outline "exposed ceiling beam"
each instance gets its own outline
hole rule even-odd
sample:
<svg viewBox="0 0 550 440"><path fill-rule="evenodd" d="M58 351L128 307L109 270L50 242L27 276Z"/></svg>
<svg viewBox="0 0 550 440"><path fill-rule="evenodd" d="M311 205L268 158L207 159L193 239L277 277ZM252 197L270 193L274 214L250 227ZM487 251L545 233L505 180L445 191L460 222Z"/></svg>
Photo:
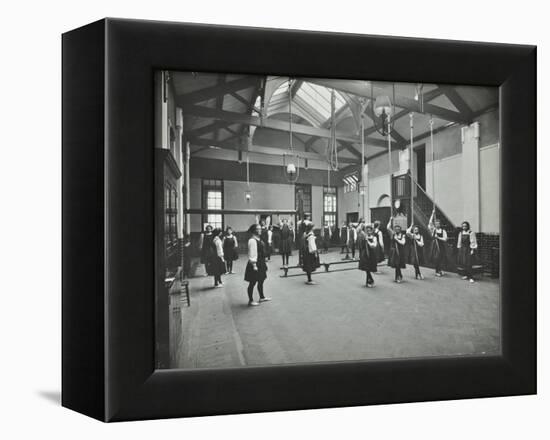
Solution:
<svg viewBox="0 0 550 440"><path fill-rule="evenodd" d="M351 144L346 142L342 142L341 145L342 148L348 151L353 154L356 158L360 159L362 158L362 154L354 148L353 144Z"/></svg>
<svg viewBox="0 0 550 440"><path fill-rule="evenodd" d="M210 87L201 89L181 95L177 95L176 100L180 103L193 104L211 99L213 99L223 95L252 87L256 85L258 81L258 76L246 76L246 77Z"/></svg>
<svg viewBox="0 0 550 440"><path fill-rule="evenodd" d="M373 123L373 127L370 127L375 129L376 120L376 116L373 109L371 100L369 100L365 110L365 114L370 118ZM405 138L398 133L397 130L391 130L390 134L394 141L398 143L402 143L406 141ZM400 111L395 117L394 122L403 116ZM406 112L409 113L411 112Z"/></svg>
<svg viewBox="0 0 550 440"><path fill-rule="evenodd" d="M423 133L414 137L413 140L413 144L419 141L427 138L430 137L430 131L427 131ZM452 124L448 125L447 124L433 130L434 135L442 131L455 125L456 124ZM398 147L403 148L410 144L410 141L407 141L405 145L401 146L401 145Z"/></svg>
<svg viewBox="0 0 550 440"><path fill-rule="evenodd" d="M245 105L249 108L251 107L256 113L261 114L261 109L257 107L254 105L256 93L251 97L254 98L250 101L247 100L239 94L235 92L231 92L230 95Z"/></svg>
<svg viewBox="0 0 550 440"><path fill-rule="evenodd" d="M184 116L193 116L221 120L227 121L233 123L244 124L261 127L288 132L289 130L289 125L287 121L267 118L263 119L259 117L255 116L211 108L206 107L189 105L182 103L182 108ZM320 128L294 123L292 125L294 133L327 138L331 138L331 132L327 129ZM337 140L354 143L358 143L359 139L337 131L336 136Z"/></svg>
<svg viewBox="0 0 550 440"><path fill-rule="evenodd" d="M496 103L492 103L481 109L477 111L473 114L473 118L479 117L480 116L486 113L500 109L499 108L499 102L494 102Z"/></svg>
<svg viewBox="0 0 550 440"><path fill-rule="evenodd" d="M220 94L216 99L216 108L220 110L222 110L225 96L225 94ZM220 86L224 86L226 82L225 79L225 75L221 74L218 74L218 85ZM216 131L215 136L216 139L219 139L220 131L219 127Z"/></svg>
<svg viewBox="0 0 550 440"><path fill-rule="evenodd" d="M459 94L454 86L444 85L440 86L444 93L451 102L458 110L461 114L462 113L470 122L473 116L473 111L469 106Z"/></svg>
<svg viewBox="0 0 550 440"><path fill-rule="evenodd" d="M290 92L291 98L295 98L294 97L302 85L303 84L303 80L296 79L292 84Z"/></svg>
<svg viewBox="0 0 550 440"><path fill-rule="evenodd" d="M197 137L217 130L217 129L226 127L234 124L234 122L217 120L211 123L195 129L188 131L185 135L192 137Z"/></svg>
<svg viewBox="0 0 550 440"><path fill-rule="evenodd" d="M241 136L241 134L233 130L226 126L222 128L224 129L222 130L225 130L234 136Z"/></svg>
<svg viewBox="0 0 550 440"><path fill-rule="evenodd" d="M460 113L427 103L425 98L422 110L420 101L400 95L396 95L394 104L399 107L419 113L431 114L439 118L453 122L466 123L468 122L467 118ZM351 80L313 79L307 79L307 81L343 92L369 98L371 98L370 89L365 81ZM384 90L379 87L373 87L378 92Z"/></svg>
<svg viewBox="0 0 550 440"><path fill-rule="evenodd" d="M211 147L236 151L241 150L246 150L240 142L235 142L227 140L222 141L218 141L199 138L188 139L191 145L202 147ZM286 153L288 153L288 149L268 146L262 146L254 144L249 147L248 152L278 156L282 157ZM299 157L326 162L326 158L322 155L313 152L295 151L295 152ZM356 159L341 158L338 160L342 163L357 163Z"/></svg>

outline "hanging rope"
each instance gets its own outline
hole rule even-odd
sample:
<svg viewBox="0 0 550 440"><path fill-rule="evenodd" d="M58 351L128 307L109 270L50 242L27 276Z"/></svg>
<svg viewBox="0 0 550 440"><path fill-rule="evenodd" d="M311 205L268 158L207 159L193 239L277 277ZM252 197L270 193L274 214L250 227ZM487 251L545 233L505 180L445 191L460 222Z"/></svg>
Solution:
<svg viewBox="0 0 550 440"><path fill-rule="evenodd" d="M391 115L388 115L388 120L387 118L388 123L387 125L388 129L387 131L388 153L388 166L390 182L390 194L391 212L392 217L393 215L393 190L392 185L393 187L392 166L392 160L391 153L392 155L391 142L391 128L390 121Z"/></svg>
<svg viewBox="0 0 550 440"><path fill-rule="evenodd" d="M411 220L411 224L414 223L414 192L415 188L413 174L413 154L414 132L414 115L412 111L410 114L410 149L409 156L410 180L411 184L410 197Z"/></svg>
<svg viewBox="0 0 550 440"><path fill-rule="evenodd" d="M338 158L338 147L336 137L336 131L335 108L335 93L334 88L331 92L331 123L330 136L328 144L328 150L327 159L329 166L332 170L337 171L339 167Z"/></svg>
<svg viewBox="0 0 550 440"><path fill-rule="evenodd" d="M432 178L432 198L434 214L434 222L435 220L435 169L434 156L435 158L434 151L433 128L433 118L431 115L430 117L429 123L430 127L430 134L431 152L431 156Z"/></svg>
<svg viewBox="0 0 550 440"><path fill-rule="evenodd" d="M367 190L367 183L365 178L365 174L364 170L365 166L365 155L366 149L364 133L364 115L361 111L360 129L361 133L360 140L361 138L361 166L360 171L361 175L361 184L363 192L362 197L362 217L364 220L366 216L365 197L365 193Z"/></svg>
<svg viewBox="0 0 550 440"><path fill-rule="evenodd" d="M247 185L248 190L250 187L249 170L249 154L247 151L246 163L246 167Z"/></svg>

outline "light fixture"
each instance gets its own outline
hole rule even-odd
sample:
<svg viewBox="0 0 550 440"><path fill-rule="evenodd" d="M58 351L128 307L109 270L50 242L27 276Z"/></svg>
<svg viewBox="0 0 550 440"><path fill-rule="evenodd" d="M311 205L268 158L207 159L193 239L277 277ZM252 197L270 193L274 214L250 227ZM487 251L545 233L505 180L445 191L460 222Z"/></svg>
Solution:
<svg viewBox="0 0 550 440"><path fill-rule="evenodd" d="M375 98L374 93L374 86L371 80L371 93L372 113L371 117L375 128L382 136L387 136L389 132L393 129L394 120L392 117L395 113L395 84L392 85L392 98L389 96L384 94L380 95Z"/></svg>
<svg viewBox="0 0 550 440"><path fill-rule="evenodd" d="M385 114L385 115L390 116L392 113L392 105L389 96L385 95L381 95L376 98L374 107L374 111L376 116L379 117Z"/></svg>
<svg viewBox="0 0 550 440"><path fill-rule="evenodd" d="M283 166L285 170L285 174L286 178L289 183L296 183L299 177L299 156L294 152L293 145L292 117L292 81L289 77L288 84L288 94L289 116L289 149L288 160L287 158L287 154L283 154Z"/></svg>

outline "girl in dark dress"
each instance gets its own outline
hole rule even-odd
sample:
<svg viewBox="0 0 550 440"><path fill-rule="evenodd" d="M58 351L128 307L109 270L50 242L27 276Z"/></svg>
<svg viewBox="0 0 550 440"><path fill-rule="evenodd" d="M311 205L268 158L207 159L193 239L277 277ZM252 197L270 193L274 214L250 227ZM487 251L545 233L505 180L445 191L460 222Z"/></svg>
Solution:
<svg viewBox="0 0 550 440"><path fill-rule="evenodd" d="M377 246L376 251L377 259L377 263L379 263L385 260L383 234L380 228L381 224L380 225L380 221L376 220L374 223L373 234L376 236L377 240Z"/></svg>
<svg viewBox="0 0 550 440"><path fill-rule="evenodd" d="M223 242L223 246L224 256L226 263L226 273L233 274L233 262L238 259L238 244L237 239L235 235L233 235L233 231L231 227L226 227L226 235Z"/></svg>
<svg viewBox="0 0 550 440"><path fill-rule="evenodd" d="M266 242L265 240L266 246L266 253L267 261L270 261L271 255L273 251L273 227L274 226L270 225L267 227L266 238Z"/></svg>
<svg viewBox="0 0 550 440"><path fill-rule="evenodd" d="M420 270L420 265L424 263L423 253L424 249L424 240L422 235L417 225L411 225L406 232L407 237L409 237L410 243L409 252L410 250L410 260L414 266L415 272L415 279L419 279L423 280L424 278Z"/></svg>
<svg viewBox="0 0 550 440"><path fill-rule="evenodd" d="M358 234L357 242L359 253L359 269L366 272L366 286L370 288L374 287L374 280L371 274L377 270L377 255L376 250L378 245L378 241L373 228L371 225L362 226Z"/></svg>
<svg viewBox="0 0 550 440"><path fill-rule="evenodd" d="M217 228L212 232L213 238L212 243L213 251L210 257L211 260L210 265L211 273L214 277L214 287L222 287L223 283L221 277L226 271L226 265L224 257L223 244L223 232L221 228Z"/></svg>
<svg viewBox="0 0 550 440"><path fill-rule="evenodd" d="M441 226L440 220L434 219L435 215L435 210L433 210L429 222L429 227L432 238L430 253L431 260L435 267L435 275L440 278L443 274L442 268L446 263L447 254L446 249L447 245L446 243L448 238L445 230Z"/></svg>
<svg viewBox="0 0 550 440"><path fill-rule="evenodd" d="M264 220L261 220L260 225L261 229L260 238L264 243L264 245L267 245L268 239L268 233L267 235L268 228L266 225Z"/></svg>
<svg viewBox="0 0 550 440"><path fill-rule="evenodd" d="M293 230L289 227L287 219L283 219L280 228L280 246L279 251L282 256L283 267L287 267L289 264L289 257L292 252L292 244L294 240L294 235Z"/></svg>
<svg viewBox="0 0 550 440"><path fill-rule="evenodd" d="M347 223L344 221L341 226L339 234L341 249L341 254L346 253L346 254L349 252L347 244L348 244L349 233Z"/></svg>
<svg viewBox="0 0 550 440"><path fill-rule="evenodd" d="M212 268L209 266L212 261L212 255L214 254L213 241L212 229L213 229L211 225L206 225L205 232L201 235L200 244L200 262L205 265L205 276L213 275L212 272Z"/></svg>
<svg viewBox="0 0 550 440"><path fill-rule="evenodd" d="M315 284L311 277L311 273L315 271L320 265L317 251L316 240L313 230L314 225L311 222L306 225L305 234L303 241L302 248L302 269L307 275L307 279L306 284L311 285Z"/></svg>
<svg viewBox="0 0 550 440"><path fill-rule="evenodd" d="M265 247L265 243L260 239L261 229L260 225L254 224L248 230L252 235L248 242L248 262L246 267L244 280L249 283L247 291L248 292L249 306L257 306L262 302L270 301L272 299L264 295L263 286L264 282L267 277L267 265L265 260L266 256ZM253 301L253 291L256 284L260 298L259 302Z"/></svg>
<svg viewBox="0 0 550 440"><path fill-rule="evenodd" d="M182 267L182 275L184 279L190 277L191 267L191 243L189 237L189 235L184 233L183 235L182 252L182 260L183 258Z"/></svg>
<svg viewBox="0 0 550 440"><path fill-rule="evenodd" d="M331 229L328 224L327 222L324 227L324 228L321 229L321 235L324 253L328 253L330 243L331 239Z"/></svg>
<svg viewBox="0 0 550 440"><path fill-rule="evenodd" d="M355 259L356 246L357 238L357 232L356 225L351 223L348 223L348 239L347 248L351 251L352 257L352 259Z"/></svg>
<svg viewBox="0 0 550 440"><path fill-rule="evenodd" d="M390 254L388 262L389 266L395 268L395 282L401 283L403 278L401 269L406 268L406 255L405 250L406 236L402 231L400 226L396 224L395 228L392 227L393 223L393 217L390 218L387 228L390 238Z"/></svg>
<svg viewBox="0 0 550 440"><path fill-rule="evenodd" d="M476 234L471 230L469 222L464 221L461 226L461 230L458 235L457 240L458 255L457 260L457 265L463 270L464 275L461 279L468 280L472 283L474 282L472 271L472 262L475 251L477 248Z"/></svg>

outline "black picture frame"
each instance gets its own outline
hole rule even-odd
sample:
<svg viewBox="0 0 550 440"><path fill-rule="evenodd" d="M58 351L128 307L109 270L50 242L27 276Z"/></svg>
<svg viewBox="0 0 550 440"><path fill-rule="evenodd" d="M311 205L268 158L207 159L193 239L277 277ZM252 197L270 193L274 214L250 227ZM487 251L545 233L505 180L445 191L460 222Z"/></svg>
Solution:
<svg viewBox="0 0 550 440"><path fill-rule="evenodd" d="M105 19L62 35L63 63L63 188L62 405L104 421L111 421L237 413L528 394L536 392L536 47L530 46L420 39L114 19ZM160 68L168 70L262 74L494 86L500 87L501 163L501 299L502 356L482 357L425 358L203 370L154 370L155 343L154 330L154 256L153 71Z"/></svg>

